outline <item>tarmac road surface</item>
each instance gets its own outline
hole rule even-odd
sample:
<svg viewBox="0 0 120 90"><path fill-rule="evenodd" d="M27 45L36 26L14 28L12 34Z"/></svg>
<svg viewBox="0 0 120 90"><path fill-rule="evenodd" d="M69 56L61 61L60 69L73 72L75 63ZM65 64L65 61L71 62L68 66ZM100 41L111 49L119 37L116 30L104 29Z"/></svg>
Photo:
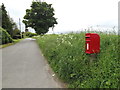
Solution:
<svg viewBox="0 0 120 90"><path fill-rule="evenodd" d="M34 39L28 38L27 38L16 44L2 49L2 88L61 88L63 87L61 82L59 82L56 78L55 80L54 74L51 70L49 66L44 58L41 53L39 48Z"/></svg>

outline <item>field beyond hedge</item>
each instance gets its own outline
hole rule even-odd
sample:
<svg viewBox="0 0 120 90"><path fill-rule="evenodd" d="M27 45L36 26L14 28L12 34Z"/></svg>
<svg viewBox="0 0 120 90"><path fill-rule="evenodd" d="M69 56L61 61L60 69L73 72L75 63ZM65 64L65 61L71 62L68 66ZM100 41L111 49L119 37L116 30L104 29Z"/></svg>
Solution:
<svg viewBox="0 0 120 90"><path fill-rule="evenodd" d="M42 52L48 61L53 70L60 79L61 79L66 83L67 83L69 88L119 88L120 90L120 58L118 57L120 53L120 49L118 47L120 44L118 41L118 36L113 34L109 35L108 34L100 33L99 34L101 38L101 50L99 54L92 57L89 55L85 53L85 33L81 33L79 34L75 34L47 35L36 37L38 43L42 51Z"/></svg>

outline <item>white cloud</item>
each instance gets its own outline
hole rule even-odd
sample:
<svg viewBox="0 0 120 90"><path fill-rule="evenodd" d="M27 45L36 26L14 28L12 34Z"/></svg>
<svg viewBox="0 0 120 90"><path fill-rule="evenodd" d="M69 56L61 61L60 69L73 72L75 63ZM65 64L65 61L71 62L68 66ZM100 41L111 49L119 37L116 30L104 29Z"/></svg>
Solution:
<svg viewBox="0 0 120 90"><path fill-rule="evenodd" d="M52 3L55 10L55 17L58 18L58 26L57 24L54 30L56 31L54 32L62 32L72 30L78 30L82 28L88 27L89 26L102 25L111 26L111 27L115 25L117 26L118 12L118 1L120 0L42 0L40 1L45 1L49 3ZM25 14L25 10L28 8L30 8L30 6L33 0L2 0L6 7L8 12L9 12L11 17L12 17L17 23L19 18L23 18L23 17Z"/></svg>

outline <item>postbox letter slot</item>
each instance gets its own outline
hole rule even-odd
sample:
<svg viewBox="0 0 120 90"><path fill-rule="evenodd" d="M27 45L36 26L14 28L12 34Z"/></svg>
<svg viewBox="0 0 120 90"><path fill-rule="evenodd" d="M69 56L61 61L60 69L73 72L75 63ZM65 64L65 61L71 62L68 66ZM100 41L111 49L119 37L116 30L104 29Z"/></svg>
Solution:
<svg viewBox="0 0 120 90"><path fill-rule="evenodd" d="M91 38L88 36L86 36L86 38Z"/></svg>

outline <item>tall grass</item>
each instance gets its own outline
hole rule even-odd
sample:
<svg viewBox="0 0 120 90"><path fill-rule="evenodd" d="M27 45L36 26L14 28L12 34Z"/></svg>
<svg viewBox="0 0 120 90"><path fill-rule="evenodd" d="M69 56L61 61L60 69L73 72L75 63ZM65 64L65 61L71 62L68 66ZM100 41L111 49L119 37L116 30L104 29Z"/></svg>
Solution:
<svg viewBox="0 0 120 90"><path fill-rule="evenodd" d="M86 54L85 51L85 33L83 32L79 34L72 34L74 33L69 34L57 35L46 35L39 37L36 38L39 45L44 55L47 59L50 65L53 69L53 70L56 74L56 75L67 83L69 88L120 88L120 60L119 56L120 50L119 52L118 44L120 47L120 43L118 40L118 36L113 34L106 34L101 32L99 34L101 38L101 50L99 54L95 55L96 57L91 61L91 55Z"/></svg>

